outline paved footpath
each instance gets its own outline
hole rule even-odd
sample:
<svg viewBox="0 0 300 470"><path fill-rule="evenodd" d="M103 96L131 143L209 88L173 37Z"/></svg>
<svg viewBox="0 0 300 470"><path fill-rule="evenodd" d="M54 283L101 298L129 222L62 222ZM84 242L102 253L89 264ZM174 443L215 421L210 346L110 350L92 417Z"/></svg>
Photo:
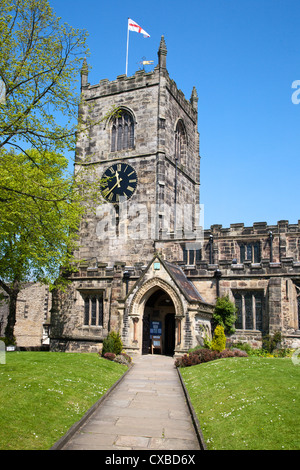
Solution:
<svg viewBox="0 0 300 470"><path fill-rule="evenodd" d="M200 450L199 445L183 390L175 367L173 358L160 355L145 355L134 358L134 366L119 384L63 448L63 450L151 450Z"/></svg>

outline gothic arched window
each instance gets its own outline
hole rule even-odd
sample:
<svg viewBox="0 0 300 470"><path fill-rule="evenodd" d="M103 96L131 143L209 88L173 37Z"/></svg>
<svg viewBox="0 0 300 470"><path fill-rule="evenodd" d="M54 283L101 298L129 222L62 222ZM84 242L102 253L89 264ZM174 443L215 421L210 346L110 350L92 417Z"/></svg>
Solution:
<svg viewBox="0 0 300 470"><path fill-rule="evenodd" d="M185 155L186 139L186 135L184 126L183 121L179 120L176 127L175 134L175 157L179 163L182 162L183 158Z"/></svg>
<svg viewBox="0 0 300 470"><path fill-rule="evenodd" d="M116 114L112 121L111 134L111 151L113 152L121 150L132 149L134 146L134 121L132 115L127 112L123 110L119 110Z"/></svg>

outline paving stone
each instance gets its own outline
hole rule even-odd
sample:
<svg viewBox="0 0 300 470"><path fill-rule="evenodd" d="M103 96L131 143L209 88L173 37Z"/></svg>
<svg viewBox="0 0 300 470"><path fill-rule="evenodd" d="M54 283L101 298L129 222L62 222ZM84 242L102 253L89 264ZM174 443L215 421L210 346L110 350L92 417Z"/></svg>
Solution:
<svg viewBox="0 0 300 470"><path fill-rule="evenodd" d="M149 438L133 436L119 436L116 441L115 444L117 446L128 447L129 445L131 449L133 447L136 448L147 448L150 440Z"/></svg>
<svg viewBox="0 0 300 470"><path fill-rule="evenodd" d="M195 446L195 443L193 439L192 441L186 440L176 439L158 438L154 438L150 440L149 449L152 450L199 450L199 448Z"/></svg>

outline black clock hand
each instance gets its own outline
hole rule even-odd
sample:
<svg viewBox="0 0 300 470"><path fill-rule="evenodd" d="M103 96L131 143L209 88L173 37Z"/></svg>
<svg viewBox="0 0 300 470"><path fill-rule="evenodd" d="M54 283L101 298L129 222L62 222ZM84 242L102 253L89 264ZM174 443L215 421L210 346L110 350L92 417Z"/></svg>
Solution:
<svg viewBox="0 0 300 470"><path fill-rule="evenodd" d="M116 175L118 187L120 187L120 182L123 180L119 178L119 175L117 171L116 170Z"/></svg>
<svg viewBox="0 0 300 470"><path fill-rule="evenodd" d="M112 191L114 190L116 186L119 186L120 187L119 183L123 180L121 179L120 178L119 182L116 183L109 191L105 193L105 197L107 197L111 192Z"/></svg>

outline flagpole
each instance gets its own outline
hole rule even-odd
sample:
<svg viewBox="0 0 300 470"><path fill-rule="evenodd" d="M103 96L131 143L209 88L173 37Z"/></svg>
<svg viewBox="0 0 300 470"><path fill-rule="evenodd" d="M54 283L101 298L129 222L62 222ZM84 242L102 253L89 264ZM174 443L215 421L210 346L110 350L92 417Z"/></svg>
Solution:
<svg viewBox="0 0 300 470"><path fill-rule="evenodd" d="M126 75L127 77L128 67L128 56L129 40L129 17L128 19L127 35L127 45L126 60Z"/></svg>

